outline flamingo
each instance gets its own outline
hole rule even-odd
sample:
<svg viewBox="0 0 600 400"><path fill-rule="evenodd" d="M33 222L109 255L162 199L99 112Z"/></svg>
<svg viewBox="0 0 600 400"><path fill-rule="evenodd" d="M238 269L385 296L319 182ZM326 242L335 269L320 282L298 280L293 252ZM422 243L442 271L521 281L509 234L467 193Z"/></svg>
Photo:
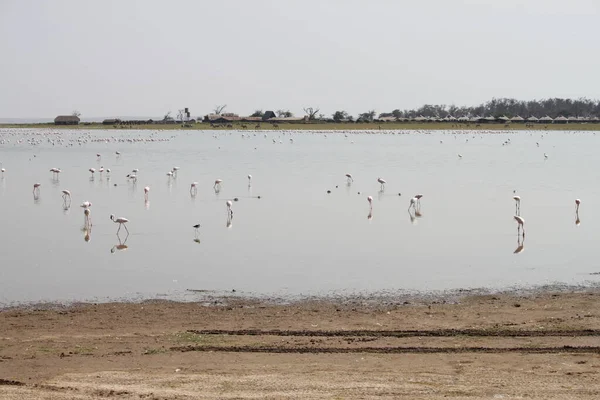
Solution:
<svg viewBox="0 0 600 400"><path fill-rule="evenodd" d="M101 175L104 171L104 167L102 165L99 170L98 170Z"/></svg>
<svg viewBox="0 0 600 400"><path fill-rule="evenodd" d="M252 175L249 174L247 177L248 179L248 184L251 185L252 179Z"/></svg>
<svg viewBox="0 0 600 400"><path fill-rule="evenodd" d="M108 168L106 169L107 177L110 175L111 170Z"/></svg>
<svg viewBox="0 0 600 400"><path fill-rule="evenodd" d="M223 183L222 179L216 179L214 183L214 184L213 188L217 189L217 185L220 189L221 185L222 181Z"/></svg>
<svg viewBox="0 0 600 400"><path fill-rule="evenodd" d="M96 155L99 160L101 158L101 154L97 153Z"/></svg>
<svg viewBox="0 0 600 400"><path fill-rule="evenodd" d="M377 177L377 181L381 184L381 190L384 190L385 188L386 181L383 178L379 177L378 179Z"/></svg>
<svg viewBox="0 0 600 400"><path fill-rule="evenodd" d="M34 183L33 188L33 193L35 194L37 192L39 194L41 183Z"/></svg>
<svg viewBox="0 0 600 400"><path fill-rule="evenodd" d="M420 205L420 200L423 196L423 194L417 194L413 197L416 199L417 199L417 204Z"/></svg>
<svg viewBox="0 0 600 400"><path fill-rule="evenodd" d="M228 214L229 217L232 217L233 215L232 207L232 203L229 199L226 203Z"/></svg>
<svg viewBox="0 0 600 400"><path fill-rule="evenodd" d="M137 174L139 171L140 170L136 168L135 167L132 171L133 174Z"/></svg>
<svg viewBox="0 0 600 400"><path fill-rule="evenodd" d="M461 160L463 156L460 154L458 154L458 156Z"/></svg>
<svg viewBox="0 0 600 400"><path fill-rule="evenodd" d="M71 199L71 193L70 191L65 189L66 190L62 190L62 197L65 203L68 197L70 203Z"/></svg>
<svg viewBox="0 0 600 400"><path fill-rule="evenodd" d="M89 168L89 170L88 170L91 174L92 179L94 177L94 173L96 172L95 168Z"/></svg>
<svg viewBox="0 0 600 400"><path fill-rule="evenodd" d="M197 195L197 188L198 182L192 182L190 186L190 193L193 197L196 193Z"/></svg>
<svg viewBox="0 0 600 400"><path fill-rule="evenodd" d="M91 227L92 225L90 216L91 212L89 208L85 208L84 211L84 213L85 223L84 223L86 227Z"/></svg>
<svg viewBox="0 0 600 400"><path fill-rule="evenodd" d="M92 203L88 201L84 201L80 206L80 207L85 208L90 208L92 205Z"/></svg>
<svg viewBox="0 0 600 400"><path fill-rule="evenodd" d="M122 155L121 154L119 151L115 151L115 155L118 156Z"/></svg>
<svg viewBox="0 0 600 400"><path fill-rule="evenodd" d="M126 177L134 182L134 183L137 182L137 176L134 174L128 174Z"/></svg>
<svg viewBox="0 0 600 400"><path fill-rule="evenodd" d="M412 209L410 208L415 208L416 210L416 205L418 201L419 200L415 197L414 197L410 199L409 207L408 210Z"/></svg>
<svg viewBox="0 0 600 400"><path fill-rule="evenodd" d="M576 199L575 201L576 205L576 213L578 213L579 207L581 203L581 200L580 199Z"/></svg>
<svg viewBox="0 0 600 400"><path fill-rule="evenodd" d="M57 178L58 174L62 171L58 168L51 168L49 171L53 173L53 177Z"/></svg>
<svg viewBox="0 0 600 400"><path fill-rule="evenodd" d="M349 183L353 182L353 178L351 174L350 173L346 173L345 175L347 179L348 184Z"/></svg>
<svg viewBox="0 0 600 400"><path fill-rule="evenodd" d="M372 196L368 196L367 199L368 202L371 209L372 209L372 203L373 199Z"/></svg>
<svg viewBox="0 0 600 400"><path fill-rule="evenodd" d="M0 167L1 167L3 168L0 168L0 172L2 173L2 177L4 177L4 174L6 170L2 166L2 164L0 161Z"/></svg>
<svg viewBox="0 0 600 400"><path fill-rule="evenodd" d="M520 212L520 203L521 199L520 196L515 195L513 198L515 201L516 209L516 213L519 214Z"/></svg>
<svg viewBox="0 0 600 400"><path fill-rule="evenodd" d="M514 218L518 224L518 227L519 231L522 227L523 229L523 236L525 236L525 231L524 226L525 222L523 218L520 216L514 216Z"/></svg>
<svg viewBox="0 0 600 400"><path fill-rule="evenodd" d="M176 176L178 171L181 168L179 167L173 167L172 170L173 176Z"/></svg>
<svg viewBox="0 0 600 400"><path fill-rule="evenodd" d="M544 158L547 159L548 159L548 156L545 152L544 154Z"/></svg>
<svg viewBox="0 0 600 400"><path fill-rule="evenodd" d="M193 225L193 227L195 230L196 237L198 234L198 230L201 226L201 224L199 223L195 225Z"/></svg>
<svg viewBox="0 0 600 400"><path fill-rule="evenodd" d="M144 196L146 201L148 201L148 197L150 189L150 188L151 187L147 186L143 188L144 192Z"/></svg>
<svg viewBox="0 0 600 400"><path fill-rule="evenodd" d="M121 217L117 218L116 219L114 214L110 214L110 219L114 222L119 224L119 229L118 227L117 234L118 234L122 226L126 229L126 230L129 235L129 232L127 227L128 226L124 225L130 221L126 218Z"/></svg>

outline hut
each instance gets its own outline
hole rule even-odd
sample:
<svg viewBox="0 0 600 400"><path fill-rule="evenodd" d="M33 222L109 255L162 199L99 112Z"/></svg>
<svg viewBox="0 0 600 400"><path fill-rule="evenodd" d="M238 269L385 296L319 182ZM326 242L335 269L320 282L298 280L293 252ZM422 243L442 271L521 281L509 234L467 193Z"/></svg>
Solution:
<svg viewBox="0 0 600 400"><path fill-rule="evenodd" d="M65 116L57 116L54 120L55 125L78 125L80 121L80 117L73 115L69 115Z"/></svg>
<svg viewBox="0 0 600 400"><path fill-rule="evenodd" d="M511 122L516 123L523 123L525 121L524 118L521 117L517 115L517 116L514 117L510 119Z"/></svg>
<svg viewBox="0 0 600 400"><path fill-rule="evenodd" d="M569 122L567 118L563 116L558 116L558 117L554 119L555 124L556 123L565 124Z"/></svg>
<svg viewBox="0 0 600 400"><path fill-rule="evenodd" d="M538 118L535 117L535 116L531 116L525 120L529 123L535 123L539 122Z"/></svg>
<svg viewBox="0 0 600 400"><path fill-rule="evenodd" d="M544 123L552 123L554 120L550 117L548 115L539 119L539 122Z"/></svg>

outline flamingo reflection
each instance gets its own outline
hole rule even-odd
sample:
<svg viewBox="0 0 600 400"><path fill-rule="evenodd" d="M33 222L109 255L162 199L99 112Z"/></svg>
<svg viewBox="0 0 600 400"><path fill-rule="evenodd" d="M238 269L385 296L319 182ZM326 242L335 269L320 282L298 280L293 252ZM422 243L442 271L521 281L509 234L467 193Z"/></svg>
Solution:
<svg viewBox="0 0 600 400"><path fill-rule="evenodd" d="M86 242L90 242L91 238L91 227L90 225L89 229L84 229L84 241Z"/></svg>
<svg viewBox="0 0 600 400"><path fill-rule="evenodd" d="M121 241L121 238L117 235L119 242L119 244L113 246L110 251L111 253L115 253L116 251L120 251L128 249L128 246L126 245L127 239L128 241L129 234L127 234L127 235L124 240L125 241Z"/></svg>
<svg viewBox="0 0 600 400"><path fill-rule="evenodd" d="M517 241L517 243L518 247L514 250L513 254L518 254L524 251L524 243L525 239L524 235L520 235L518 230Z"/></svg>

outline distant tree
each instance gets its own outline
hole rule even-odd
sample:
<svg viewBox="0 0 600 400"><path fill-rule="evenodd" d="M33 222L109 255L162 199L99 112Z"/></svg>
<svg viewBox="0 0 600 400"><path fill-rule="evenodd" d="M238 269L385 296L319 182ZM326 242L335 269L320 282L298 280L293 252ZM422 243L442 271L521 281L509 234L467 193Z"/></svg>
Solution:
<svg viewBox="0 0 600 400"><path fill-rule="evenodd" d="M332 114L332 117L335 122L338 122L347 120L351 119L351 117L346 111L342 110L340 111L336 111L336 112Z"/></svg>
<svg viewBox="0 0 600 400"><path fill-rule="evenodd" d="M307 115L309 120L314 120L319 112L320 110L319 108L307 107L303 109L306 114Z"/></svg>
<svg viewBox="0 0 600 400"><path fill-rule="evenodd" d="M71 115L73 116L80 117L81 115L81 113L77 110L73 110Z"/></svg>
<svg viewBox="0 0 600 400"><path fill-rule="evenodd" d="M358 118L361 120L366 121L373 121L375 117L376 113L374 110L372 110L367 112L359 114Z"/></svg>
<svg viewBox="0 0 600 400"><path fill-rule="evenodd" d="M277 117L282 118L289 118L294 116L294 114L288 110L283 110L281 109L276 111Z"/></svg>
<svg viewBox="0 0 600 400"><path fill-rule="evenodd" d="M264 115L264 112L261 110L255 110L253 114L249 115L252 117L261 117L261 119Z"/></svg>
<svg viewBox="0 0 600 400"><path fill-rule="evenodd" d="M213 109L213 113L216 115L221 115L221 114L227 106L226 104L224 105L218 105Z"/></svg>
<svg viewBox="0 0 600 400"><path fill-rule="evenodd" d="M174 120L173 119L171 116L171 111L169 111L164 115L163 120L164 121Z"/></svg>

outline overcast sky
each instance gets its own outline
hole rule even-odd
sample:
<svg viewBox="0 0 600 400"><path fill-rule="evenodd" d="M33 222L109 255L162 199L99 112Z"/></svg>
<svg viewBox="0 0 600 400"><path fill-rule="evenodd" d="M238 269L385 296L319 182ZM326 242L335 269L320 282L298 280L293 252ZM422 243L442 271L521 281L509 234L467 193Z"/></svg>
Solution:
<svg viewBox="0 0 600 400"><path fill-rule="evenodd" d="M372 109L380 112L417 107L425 103L472 105L497 97L528 99L551 97L579 97L600 98L600 1L594 0L410 0L241 0L237 1L79 0L0 0L0 118L53 117L77 109L85 116L162 116L166 111L189 107L194 117L208 113L216 104L228 104L226 111L248 114L255 110L289 109L297 115L303 115L302 107L319 107L326 116L339 109L355 114Z"/></svg>

